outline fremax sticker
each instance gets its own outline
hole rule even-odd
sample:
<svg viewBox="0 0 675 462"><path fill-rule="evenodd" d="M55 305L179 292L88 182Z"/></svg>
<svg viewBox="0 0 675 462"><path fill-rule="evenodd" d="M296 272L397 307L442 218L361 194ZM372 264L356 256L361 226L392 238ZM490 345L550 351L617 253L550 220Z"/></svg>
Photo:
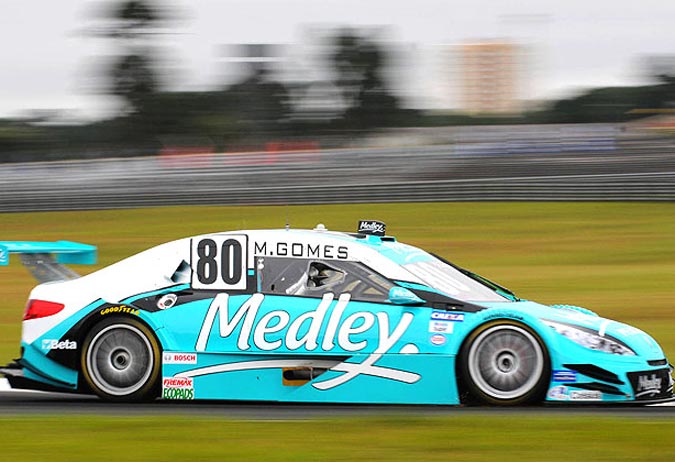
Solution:
<svg viewBox="0 0 675 462"><path fill-rule="evenodd" d="M185 399L189 400L194 399L194 387L192 378L176 377L164 377L162 383L162 399Z"/></svg>

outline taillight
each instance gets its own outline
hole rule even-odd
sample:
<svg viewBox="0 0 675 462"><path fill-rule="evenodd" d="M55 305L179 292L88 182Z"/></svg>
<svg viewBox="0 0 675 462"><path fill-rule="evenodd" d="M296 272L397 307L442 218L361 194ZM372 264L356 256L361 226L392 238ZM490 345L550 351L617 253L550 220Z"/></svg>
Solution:
<svg viewBox="0 0 675 462"><path fill-rule="evenodd" d="M28 320L41 318L54 315L63 310L65 306L64 304L41 300L29 300L27 304L23 319L24 320Z"/></svg>

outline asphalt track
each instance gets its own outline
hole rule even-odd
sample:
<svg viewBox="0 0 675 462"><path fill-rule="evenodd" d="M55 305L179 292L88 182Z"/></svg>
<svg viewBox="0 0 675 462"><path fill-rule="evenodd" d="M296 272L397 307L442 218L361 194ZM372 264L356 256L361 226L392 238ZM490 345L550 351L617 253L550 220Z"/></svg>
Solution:
<svg viewBox="0 0 675 462"><path fill-rule="evenodd" d="M331 417L394 416L419 416L500 415L522 414L529 415L578 415L675 418L675 403L647 406L550 405L546 406L502 408L445 406L310 404L255 402L178 401L157 401L152 403L134 404L106 403L93 396L14 390L9 389L5 380L0 378L0 416L15 415L109 415L138 416L161 415L193 415L216 416L230 419L270 421L319 419Z"/></svg>

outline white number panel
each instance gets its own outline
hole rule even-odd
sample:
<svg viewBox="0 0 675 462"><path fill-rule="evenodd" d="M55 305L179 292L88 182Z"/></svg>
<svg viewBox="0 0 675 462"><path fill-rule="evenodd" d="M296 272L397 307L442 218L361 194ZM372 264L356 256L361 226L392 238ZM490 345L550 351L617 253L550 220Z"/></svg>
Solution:
<svg viewBox="0 0 675 462"><path fill-rule="evenodd" d="M247 235L214 235L192 239L191 264L193 272L192 285L193 289L226 290L245 290L247 278Z"/></svg>

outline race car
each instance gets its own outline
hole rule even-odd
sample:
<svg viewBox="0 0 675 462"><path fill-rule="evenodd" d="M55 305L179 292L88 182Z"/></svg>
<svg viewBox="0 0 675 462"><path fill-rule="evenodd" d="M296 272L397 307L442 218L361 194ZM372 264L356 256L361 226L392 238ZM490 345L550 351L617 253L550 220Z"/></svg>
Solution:
<svg viewBox="0 0 675 462"><path fill-rule="evenodd" d="M43 282L32 290L23 319L20 359L0 370L14 387L92 393L110 401L133 401L158 399L257 400L286 402L522 405L534 403L652 403L673 400L672 368L659 345L645 332L578 307L563 305L548 306L521 299L507 289L424 250L398 242L379 220L362 220L354 233L330 231L320 224L312 230L281 229L232 231L194 236L159 245L80 278L62 263L94 263L97 248L77 243L0 242L0 264L11 253L19 253L27 267Z"/></svg>

